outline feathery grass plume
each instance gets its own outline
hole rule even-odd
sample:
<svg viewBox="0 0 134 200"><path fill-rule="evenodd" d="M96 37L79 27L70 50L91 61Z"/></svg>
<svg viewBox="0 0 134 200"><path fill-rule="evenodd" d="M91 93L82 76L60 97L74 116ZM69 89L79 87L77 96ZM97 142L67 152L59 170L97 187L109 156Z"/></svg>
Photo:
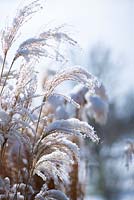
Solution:
<svg viewBox="0 0 134 200"><path fill-rule="evenodd" d="M65 61L66 59L64 55L62 54L64 53L60 53L60 49L61 43L63 46L64 42L66 44L68 44L72 46L78 46L77 42L75 40L68 36L68 34L63 30L62 32L62 28L64 28L64 25L57 27L54 29L49 29L49 31L46 31L40 34L39 37L42 38L47 41L47 46L51 48L50 49L54 51L56 55L56 61Z"/></svg>
<svg viewBox="0 0 134 200"><path fill-rule="evenodd" d="M6 199L14 200L16 198L18 200L24 200L24 195L22 194L26 187L26 185L22 183L18 184L14 184L12 188L11 183L11 182L9 178L8 177L4 177L6 178L0 180L0 189L1 193L3 192L1 191L6 191L2 194L1 194L0 193L0 198L1 200ZM32 193L34 193L34 191L32 187L28 185L27 187L29 192L30 191Z"/></svg>
<svg viewBox="0 0 134 200"><path fill-rule="evenodd" d="M47 184L44 184L41 189L39 193L35 196L35 200L43 200L47 199L50 200L48 199L59 200L69 200L65 194L59 190L55 190L55 189L48 190L47 186L45 185Z"/></svg>
<svg viewBox="0 0 134 200"><path fill-rule="evenodd" d="M92 75L88 72L82 68L78 66L74 66L73 68L67 68L58 72L53 78L45 82L44 90L44 94L43 103L47 101L45 100L48 100L50 96L52 96L54 93L55 88L63 82L69 80L70 80L82 83L85 87L88 87L91 93L94 93L94 89L99 83L97 79ZM69 99L69 101L77 107L79 108L79 106L75 101L74 103L73 99L69 98L65 95L61 95L67 100ZM42 112L43 107L41 107L40 112L40 113L37 124L37 130L38 128L40 119Z"/></svg>
<svg viewBox="0 0 134 200"><path fill-rule="evenodd" d="M36 91L37 83L37 78L36 73L34 69L34 64L36 63L28 63L28 64L24 62L24 63L21 64L20 69L18 73L19 74L17 78L15 93L16 96L21 94L21 96L28 98L32 100L32 98Z"/></svg>
<svg viewBox="0 0 134 200"><path fill-rule="evenodd" d="M49 56L49 55L45 49L43 47L45 44L44 39L36 38L32 38L28 39L21 44L18 49L15 56L17 58L21 56L23 56L27 62L30 61L30 58L37 57L35 58L40 58L41 56L45 56L45 57Z"/></svg>
<svg viewBox="0 0 134 200"><path fill-rule="evenodd" d="M55 88L63 82L69 80L75 81L81 83L90 90L91 94L94 92L94 88L99 84L95 77L82 68L77 66L60 71L49 80L45 82L43 94L37 94L37 87L38 85L36 73L34 68L37 63L36 60L30 58L37 58L39 62L42 56L47 57L45 56L55 57L54 52L58 58L63 58L63 57L56 48L57 43L62 42L66 42L72 45L76 45L76 42L65 33L61 31L61 27L60 27L44 32L37 37L26 40L21 44L12 60L11 64L7 62L8 67L6 72L5 68L8 51L17 37L20 27L26 22L41 8L39 0L36 0L18 11L11 26L4 30L3 30L1 39L4 56L2 60L2 64L0 82L1 87L2 87L0 95L0 199L14 200L47 199L63 199L67 200L67 196L58 190L69 186L70 180L69 173L73 164L79 162L79 147L70 139L72 135L88 137L94 142L99 142L99 139L90 125L75 118L71 118L66 106L71 103L78 108L80 103L67 96L59 94L55 92ZM16 59L21 56L24 58L19 68L13 71L12 68ZM41 105L35 105L33 99L41 96L43 99ZM63 110L65 115L60 115ZM54 53L50 53L52 49Z"/></svg>
<svg viewBox="0 0 134 200"><path fill-rule="evenodd" d="M38 175L39 176L44 180L47 182L52 179L53 180L55 185L60 185L61 181L66 187L70 182L68 174L70 172L71 168L71 164L75 163L74 162L74 158L76 159L75 160L79 161L79 149L77 145L70 140L68 136L65 135L67 134L60 133L60 134L56 132L47 136L36 144L34 151L34 157L36 164L33 173Z"/></svg>
<svg viewBox="0 0 134 200"><path fill-rule="evenodd" d="M54 180L54 184L57 185L61 182L66 185L69 183L68 171L69 171L70 164L73 163L73 160L70 160L70 156L66 153L63 152L59 150L55 150L55 151L46 155L44 155L36 162L35 169L33 173L33 174L37 174L39 176L45 181L47 182L48 180L52 179ZM69 163L68 161L69 159Z"/></svg>
<svg viewBox="0 0 134 200"><path fill-rule="evenodd" d="M15 59L21 56L27 61L34 57L38 59L43 56L51 58L54 58L59 61L64 61L65 59L63 55L61 54L60 53L57 48L57 43L62 42L66 42L70 44L71 45L75 45L77 44L75 40L74 40L65 33L63 32L61 32L57 31L61 28L54 28L56 29L51 29L48 31L42 33L38 36L33 38L30 38L23 42L19 47L16 53L15 58Z"/></svg>
<svg viewBox="0 0 134 200"><path fill-rule="evenodd" d="M52 189L54 190L49 190L45 192L44 192L43 196L45 197L44 200L47 198L47 199L60 200L69 200L66 195L62 192L58 190L56 190ZM39 200L37 199L41 200L40 195L39 198L37 194L37 198L36 196L35 200Z"/></svg>
<svg viewBox="0 0 134 200"><path fill-rule="evenodd" d="M34 153L36 156L37 161L43 154L44 156L44 152L50 153L57 149L57 150L59 149L65 153L68 153L71 157L74 153L74 155L76 158L76 160L79 160L78 156L79 154L79 149L77 145L71 141L69 139L69 134L67 135L63 133L60 133L60 134L56 132L56 133L51 134L42 139L39 145L38 144L37 142L34 149Z"/></svg>
<svg viewBox="0 0 134 200"><path fill-rule="evenodd" d="M93 127L88 124L88 123L80 121L80 120L73 118L65 120L58 120L54 122L49 124L46 128L45 130L45 134L48 135L54 132L59 132L74 135L80 135L85 137L89 137L93 142L99 142L99 138L98 137L94 132L94 131Z"/></svg>
<svg viewBox="0 0 134 200"><path fill-rule="evenodd" d="M11 26L10 27L6 27L5 30L2 31L2 38L1 36L2 47L4 55L5 55L12 45L16 39L16 37L20 28L21 28L23 24L27 22L32 16L32 15L38 11L42 8L40 4L40 0L36 0L34 1L28 5L24 6L25 7L19 10L18 9L15 17L16 18L14 18Z"/></svg>
<svg viewBox="0 0 134 200"><path fill-rule="evenodd" d="M92 77L93 80L90 79L91 77L89 73L83 70L82 68L76 66L74 71L76 72L76 77L74 72L74 74L72 73L73 69L72 67L70 72L68 68L67 70L68 74L66 72L66 68L63 74L62 72L60 75L60 71L58 72L59 74L57 74L51 79L46 82L45 82L44 86L44 90L46 91L46 87L48 83L52 86L54 85L55 80L58 81L59 81L52 91L50 95L48 95L47 99L49 102L49 99L53 98L53 101L50 102L52 106L52 108L55 103L55 99L56 100L54 97L58 98L58 95L60 99L60 94L53 93L56 87L58 85L64 81L69 80L77 81L83 84L83 87L81 88L85 88L84 92L83 92L78 95L77 93L77 97L79 96L85 96L86 92L90 91L92 95L94 91L94 88L99 86L99 84L95 77ZM66 135L77 135L77 136L80 135L80 130L78 131L77 129L77 134L72 128L72 134L71 134L71 130L69 133L69 128L67 131L68 124L66 124L64 128L62 126L61 130L57 128L57 129L52 130L52 134L53 132L61 134L62 132L65 134L64 130L65 132L66 130ZM80 103L80 105L82 105L81 102L78 102L76 98L75 100L76 100L75 102L71 96L71 98L67 96L67 99L65 95L61 95L62 98L64 98L65 102L63 100L63 103L68 103L70 102L76 105L77 109L79 108L79 104L78 103ZM94 138L92 137L93 140L98 142L99 141L99 137L98 139L94 133ZM75 163L78 162L78 159L74 157ZM79 166L78 165L74 165L75 169ZM65 111L67 111L66 108L67 107L64 107ZM81 74L80 80L78 79ZM82 69L84 72L85 73L82 73ZM86 101L87 100L84 100L84 104ZM61 75L62 73L63 75L62 78ZM64 79L64 74L66 75ZM50 123L48 126L51 125ZM55 123L55 122L56 121L52 122ZM79 140L77 139L76 139L74 140ZM69 75L71 74L72 76ZM58 80L61 79L60 81ZM91 85L90 83L91 80ZM81 72L80 71L81 68ZM63 69L62 71L63 73ZM78 72L78 76L77 74ZM54 79L54 83L53 81ZM87 86L88 84L88 88ZM46 94L45 96L47 96ZM86 97L82 97L84 98ZM76 173L75 171L74 173ZM75 187L74 189L76 189ZM85 86L87 87L84 87ZM61 123L61 120L60 121ZM65 128L67 129L64 129ZM51 133L50 134L51 136ZM81 135L82 137L82 134ZM90 136L91 138L91 135Z"/></svg>
<svg viewBox="0 0 134 200"><path fill-rule="evenodd" d="M66 42L70 44L75 46L77 43L75 40L68 36L68 34L66 34L63 30L62 32L62 28L64 28L64 25L57 27L53 29L50 29L47 31L40 33L40 38L42 38L46 40L49 39L53 39L58 42L62 42L60 41Z"/></svg>
<svg viewBox="0 0 134 200"><path fill-rule="evenodd" d="M40 4L40 0L36 0L34 1L28 5L24 6L25 7L17 11L16 15L11 25L12 26L7 26L3 31L2 29L1 38L2 48L4 56L3 62L0 75L0 83L1 83L4 71L7 55L8 52L12 45L15 41L17 38L17 37L19 30L22 26L25 23L31 18L33 14L40 10L42 8ZM2 90L1 91L1 95L3 91L3 90L11 70L14 63L17 57L15 56L13 59L8 71L6 78L3 84Z"/></svg>
<svg viewBox="0 0 134 200"><path fill-rule="evenodd" d="M70 97L70 96L59 93L52 93L50 97L54 96L53 97L55 98L59 96L60 97L61 97L67 102L71 104L77 108L79 109L80 107L80 105Z"/></svg>
<svg viewBox="0 0 134 200"><path fill-rule="evenodd" d="M65 69L58 72L52 79L45 82L44 91L44 93L46 97L47 98L53 94L54 90L57 86L63 82L68 80L75 81L81 83L86 87L89 88L90 92L93 93L94 93L94 90L95 86L99 84L99 83L96 78L84 69L82 67L78 66L75 66L71 68L65 68Z"/></svg>

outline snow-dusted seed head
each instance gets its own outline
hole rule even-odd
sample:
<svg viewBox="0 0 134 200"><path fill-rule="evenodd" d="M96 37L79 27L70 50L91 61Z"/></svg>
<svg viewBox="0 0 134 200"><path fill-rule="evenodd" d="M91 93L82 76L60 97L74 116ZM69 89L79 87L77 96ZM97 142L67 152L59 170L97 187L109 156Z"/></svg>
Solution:
<svg viewBox="0 0 134 200"><path fill-rule="evenodd" d="M31 93L32 91L34 95L34 92L31 86L31 82L33 86L33 88L35 87L34 91L35 89L36 91L36 75L34 71L34 68L32 63L26 64L27 63L23 63L20 68L19 74L17 80L15 93L17 94L22 93L24 94L24 91L28 90L28 87L29 89L30 87L29 92L31 88Z"/></svg>
<svg viewBox="0 0 134 200"><path fill-rule="evenodd" d="M44 87L45 91L44 91L47 98L51 95L56 87L63 82L69 80L78 82L84 85L85 87L89 88L90 93L94 93L94 90L95 86L99 84L96 78L84 69L83 68L78 66L75 66L71 68L65 68L65 69L60 71L50 80L49 80L46 82Z"/></svg>
<svg viewBox="0 0 134 200"><path fill-rule="evenodd" d="M88 137L94 142L99 142L99 138L98 137L95 133L93 127L88 124L88 123L80 121L80 120L73 118L66 120L58 120L50 124L46 127L45 132L46 135L50 134L54 132L64 133L74 135L79 135L84 137Z"/></svg>
<svg viewBox="0 0 134 200"><path fill-rule="evenodd" d="M32 57L40 58L42 56L46 56L46 57L50 55L48 54L47 56L47 51L42 47L45 45L45 41L43 39L37 38L31 38L27 40L22 43L19 47L16 53L15 57L17 58L21 56L24 57L24 58L27 62L31 60L29 59Z"/></svg>
<svg viewBox="0 0 134 200"><path fill-rule="evenodd" d="M54 29L50 29L49 31L44 32L39 35L39 37L45 39L45 40L52 39L58 42L66 42L72 45L76 45L77 43L75 40L68 36L69 35L59 29L63 28L62 27L58 27Z"/></svg>
<svg viewBox="0 0 134 200"><path fill-rule="evenodd" d="M55 30L50 30L42 33L37 37L32 38L28 39L21 44L17 50L15 58L17 58L21 56L24 57L28 62L30 59L30 58L34 57L38 59L43 56L50 58L54 58L57 60L61 61L65 60L64 56L61 54L60 53L57 48L57 43L62 42L66 42L70 44L71 45L75 45L76 43L73 39L63 32L58 32L57 30L59 29L53 29Z"/></svg>
<svg viewBox="0 0 134 200"><path fill-rule="evenodd" d="M69 183L68 176L68 170L70 163L74 161L73 160L71 161L69 155L59 150L55 150L55 151L46 155L41 156L41 157L37 162L35 167L34 174L36 174L40 177L45 181L50 179L52 178L55 182L56 185L58 185L59 181L61 181L65 184ZM69 159L71 162L68 162Z"/></svg>
<svg viewBox="0 0 134 200"><path fill-rule="evenodd" d="M37 194L35 198L35 200L42 200L49 199L58 200L56 199L61 200L69 200L69 198L67 198L67 197L64 193L59 190L51 189L52 190L47 190L43 188L40 192L40 193Z"/></svg>
<svg viewBox="0 0 134 200"><path fill-rule="evenodd" d="M2 31L2 35L1 39L3 52L5 55L6 53L12 45L15 40L19 30L25 22L26 22L30 19L32 15L41 9L40 0L36 0L34 1L28 5L26 6L24 6L24 8L17 11L15 18L14 18L11 26L4 28L6 29Z"/></svg>
<svg viewBox="0 0 134 200"><path fill-rule="evenodd" d="M94 142L99 142L99 138L95 133L94 128L87 123L73 117L70 113L72 106L68 107L71 104L78 108L73 110L77 110L89 101L95 103L89 98L96 92L103 100L107 100L102 87L101 91L95 89L99 87L97 79L91 74L80 66L76 66L69 68L65 68L59 71L44 82L43 90L40 94L37 89L38 85L37 72L35 72L35 64L43 57L56 58L56 61L64 61L63 50L60 54L60 42L74 46L78 43L70 37L62 30L63 26L43 32L39 35L26 40L20 44L16 53L13 57L12 62L8 62L8 51L16 40L20 29L24 23L30 19L32 15L41 9L40 0L32 0L32 3L30 3L22 9L18 10L12 24L2 31L1 41L2 41L3 58L0 56L1 71L0 76L0 199L21 200L31 199L36 200L45 200L49 199L68 200L65 194L57 189L49 190L51 182L54 188L65 188L69 186L70 182L70 173L74 164L79 164L79 148L72 136L88 137ZM56 90L59 85L68 80L77 82L82 85L68 96L66 94L59 94ZM21 56L23 59L18 60ZM85 96L88 92L89 96Z"/></svg>

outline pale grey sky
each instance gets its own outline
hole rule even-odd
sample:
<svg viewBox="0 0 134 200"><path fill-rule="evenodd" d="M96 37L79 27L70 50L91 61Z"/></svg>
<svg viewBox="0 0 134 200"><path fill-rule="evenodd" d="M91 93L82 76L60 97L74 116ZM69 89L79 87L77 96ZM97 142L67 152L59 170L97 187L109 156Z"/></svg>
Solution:
<svg viewBox="0 0 134 200"><path fill-rule="evenodd" d="M98 42L104 43L108 47L112 49L114 59L123 63L123 67L121 72L119 72L119 79L123 81L122 87L124 91L128 89L128 87L134 87L133 74L134 70L134 55L133 57L134 49L133 51L134 45L134 0L42 0L42 4L44 5L44 10L31 21L31 23L27 24L24 30L22 35L26 38L33 33L37 33L37 31L42 25L48 24L52 26L59 25L65 23L73 26L72 27L71 30L73 30L76 39L79 43L83 49L86 54L91 47ZM20 0L0 0L0 26L3 25L7 15L12 16ZM29 0L25 0L25 2L29 2Z"/></svg>

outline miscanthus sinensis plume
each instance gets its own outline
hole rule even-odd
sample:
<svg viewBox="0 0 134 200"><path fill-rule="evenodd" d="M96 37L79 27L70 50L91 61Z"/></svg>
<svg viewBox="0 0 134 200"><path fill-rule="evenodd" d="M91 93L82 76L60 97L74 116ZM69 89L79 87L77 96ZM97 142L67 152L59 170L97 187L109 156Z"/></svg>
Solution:
<svg viewBox="0 0 134 200"><path fill-rule="evenodd" d="M29 3L31 4L25 6L21 9L17 10L16 15L13 20L11 25L6 27L2 30L2 34L1 38L2 46L3 53L6 54L10 48L17 38L16 38L19 31L22 26L31 18L33 14L40 10L42 8L40 4L40 0L34 0L36 1L32 1L32 3Z"/></svg>
<svg viewBox="0 0 134 200"><path fill-rule="evenodd" d="M0 81L0 199L7 199L28 200L33 199L37 200L54 199L68 199L67 196L59 189L62 189L70 183L69 174L71 167L74 162L79 162L79 147L69 138L73 135L88 137L94 142L99 142L99 139L94 130L87 122L83 122L75 118L70 116L66 109L66 105L70 103L80 109L81 104L65 94L57 93L56 88L65 81L71 80L82 84L90 94L94 94L96 88L99 84L96 78L83 68L79 66L75 66L70 68L66 68L57 72L52 78L48 78L42 87L44 88L41 94L37 93L38 82L37 73L35 67L43 56L46 57L48 56L60 60L64 59L64 56L57 51L56 46L58 42L66 42L72 45L76 45L76 42L72 38L62 31L60 27L46 31L21 43L14 55L11 63L8 62L7 57L8 52L17 38L17 35L22 25L30 19L33 14L40 10L42 7L39 0L36 0L18 11L12 23L12 25L3 30L1 38L2 44L3 55L0 59L1 68ZM18 67L14 69L14 64L18 58L22 58ZM42 102L38 105L35 103L38 97L42 97ZM60 115L64 108L66 116ZM53 112L49 112L49 110L52 106L50 106L50 101L53 108ZM62 99L61 103L55 103L61 99Z"/></svg>

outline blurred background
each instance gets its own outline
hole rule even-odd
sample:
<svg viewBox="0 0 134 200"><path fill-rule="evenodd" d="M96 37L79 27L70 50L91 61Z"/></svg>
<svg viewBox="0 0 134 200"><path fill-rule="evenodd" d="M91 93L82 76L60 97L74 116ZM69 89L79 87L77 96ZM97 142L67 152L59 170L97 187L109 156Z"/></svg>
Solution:
<svg viewBox="0 0 134 200"><path fill-rule="evenodd" d="M134 0L49 0L42 0L43 10L38 14L22 29L21 36L21 40L23 40L36 34L37 34L37 30L42 30L46 28L58 26L64 23L68 33L78 42L79 46L73 48L68 46L66 49L65 54L69 61L65 63L62 67L66 66L81 65L98 77L102 82L106 90L109 101L109 112L107 118L107 122L103 125L94 119L89 117L88 121L94 126L97 133L101 139L100 145L94 145L87 141L86 144L86 157L87 179L86 186L87 200L134 200L134 164L133 160L134 148L134 76L134 23ZM21 6L20 0L0 0L0 27L3 27L13 16L15 14L16 8ZM60 64L52 61L48 61L40 68L42 69L52 67L61 67ZM16 46L13 47L15 50Z"/></svg>

